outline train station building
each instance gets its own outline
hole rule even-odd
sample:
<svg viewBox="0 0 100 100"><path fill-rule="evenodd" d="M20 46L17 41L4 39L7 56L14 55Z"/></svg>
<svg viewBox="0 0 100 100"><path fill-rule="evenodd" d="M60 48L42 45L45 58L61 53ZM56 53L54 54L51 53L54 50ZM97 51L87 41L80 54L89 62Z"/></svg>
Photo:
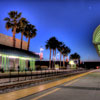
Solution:
<svg viewBox="0 0 100 100"><path fill-rule="evenodd" d="M27 49L27 42L23 41L23 46L21 50L20 47L20 40L18 39L16 39L16 48L11 46L13 45L13 41L12 37L2 34L0 34L0 68L4 69L5 71L10 70L17 70L19 69L21 71L27 70L28 69L35 70L35 61L38 60L39 60L39 55L36 54L36 53L29 51L25 50Z"/></svg>

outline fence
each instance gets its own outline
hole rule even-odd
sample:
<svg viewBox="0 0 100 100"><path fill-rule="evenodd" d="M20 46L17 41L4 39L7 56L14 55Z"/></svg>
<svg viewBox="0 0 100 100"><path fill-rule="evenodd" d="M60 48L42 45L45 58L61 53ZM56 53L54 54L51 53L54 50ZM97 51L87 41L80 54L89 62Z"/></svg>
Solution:
<svg viewBox="0 0 100 100"><path fill-rule="evenodd" d="M1 73L0 71L0 84L7 83L16 82L20 81L33 80L43 78L54 76L62 75L67 74L78 72L83 71L83 69L72 70L70 69L68 70L67 68L66 70L62 69L63 70L43 70L35 71L29 70L31 71L26 71L20 72L22 71L17 70L13 72L12 71Z"/></svg>

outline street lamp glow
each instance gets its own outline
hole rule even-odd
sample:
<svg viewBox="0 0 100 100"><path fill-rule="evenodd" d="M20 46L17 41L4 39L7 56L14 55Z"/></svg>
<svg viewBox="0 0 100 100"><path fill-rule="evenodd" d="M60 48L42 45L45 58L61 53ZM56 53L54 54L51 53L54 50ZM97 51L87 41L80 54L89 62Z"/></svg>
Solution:
<svg viewBox="0 0 100 100"><path fill-rule="evenodd" d="M74 61L72 59L69 63L69 64L73 65L74 63Z"/></svg>

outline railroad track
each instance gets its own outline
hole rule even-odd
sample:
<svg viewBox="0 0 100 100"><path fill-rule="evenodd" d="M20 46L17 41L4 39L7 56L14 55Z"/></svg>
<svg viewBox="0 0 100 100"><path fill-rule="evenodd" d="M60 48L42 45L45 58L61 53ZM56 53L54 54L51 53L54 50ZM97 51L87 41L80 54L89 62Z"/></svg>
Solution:
<svg viewBox="0 0 100 100"><path fill-rule="evenodd" d="M82 70L84 71L79 71L81 72L77 71L72 73L62 74L62 75L48 76L44 78L43 77L41 78L29 80L22 81L16 82L14 82L3 84L0 85L0 92L2 90L3 92L3 90L17 87L21 87L32 84L39 83L44 81L53 80L55 79L64 77L78 74L83 73L88 71L86 70Z"/></svg>

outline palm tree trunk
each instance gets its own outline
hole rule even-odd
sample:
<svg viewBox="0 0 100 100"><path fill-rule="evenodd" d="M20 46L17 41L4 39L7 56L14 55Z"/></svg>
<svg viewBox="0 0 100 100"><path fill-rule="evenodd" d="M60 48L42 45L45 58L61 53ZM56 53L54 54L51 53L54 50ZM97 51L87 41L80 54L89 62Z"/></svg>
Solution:
<svg viewBox="0 0 100 100"><path fill-rule="evenodd" d="M20 47L22 50L23 38L23 33L21 33L21 40Z"/></svg>
<svg viewBox="0 0 100 100"><path fill-rule="evenodd" d="M53 61L54 59L54 48L53 50Z"/></svg>
<svg viewBox="0 0 100 100"><path fill-rule="evenodd" d="M65 58L63 54L63 68L65 65L64 58Z"/></svg>
<svg viewBox="0 0 100 100"><path fill-rule="evenodd" d="M78 67L80 67L80 59L78 59Z"/></svg>
<svg viewBox="0 0 100 100"><path fill-rule="evenodd" d="M56 50L55 48L54 60L54 68L55 70L55 66L56 58Z"/></svg>
<svg viewBox="0 0 100 100"><path fill-rule="evenodd" d="M13 34L13 47L17 46L16 45L16 41L15 37L16 31L16 27L14 27Z"/></svg>
<svg viewBox="0 0 100 100"><path fill-rule="evenodd" d="M49 68L51 68L51 50L50 48L50 52L49 63Z"/></svg>
<svg viewBox="0 0 100 100"><path fill-rule="evenodd" d="M27 50L29 50L30 41L30 37L29 36L28 43Z"/></svg>
<svg viewBox="0 0 100 100"><path fill-rule="evenodd" d="M55 50L55 58L56 56L56 48Z"/></svg>
<svg viewBox="0 0 100 100"><path fill-rule="evenodd" d="M60 53L60 68L61 66L61 51Z"/></svg>
<svg viewBox="0 0 100 100"><path fill-rule="evenodd" d="M54 55L55 57L54 52L54 48L53 50L53 59L52 57L53 64L52 68L54 68Z"/></svg>

